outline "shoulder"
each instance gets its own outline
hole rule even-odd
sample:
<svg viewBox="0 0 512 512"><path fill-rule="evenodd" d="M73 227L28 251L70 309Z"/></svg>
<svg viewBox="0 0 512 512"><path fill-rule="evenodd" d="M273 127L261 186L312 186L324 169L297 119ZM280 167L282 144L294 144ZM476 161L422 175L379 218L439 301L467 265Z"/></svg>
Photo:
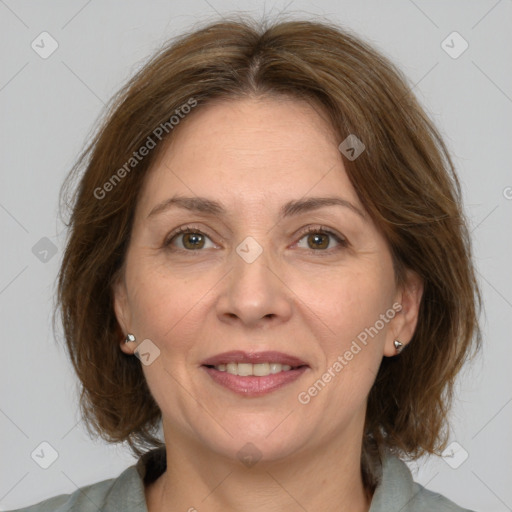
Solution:
<svg viewBox="0 0 512 512"><path fill-rule="evenodd" d="M470 510L460 507L445 497L439 494L426 489L419 484L415 483L415 497L413 509L416 512L431 512L432 510L436 510L445 512L474 512Z"/></svg>
<svg viewBox="0 0 512 512"><path fill-rule="evenodd" d="M438 512L473 512L460 507L445 497L439 494L426 489L419 484L413 481L412 475L407 465L397 457L387 453L384 458L382 468L381 481L376 490L373 497L370 512L382 512L392 510L400 510L404 512L430 512L434 510Z"/></svg>
<svg viewBox="0 0 512 512"><path fill-rule="evenodd" d="M62 494L23 508L10 511L11 512L99 512L110 512L122 510L126 512L147 512L145 500L143 480L137 470L136 464L128 468L116 478L109 479L79 488L71 494Z"/></svg>

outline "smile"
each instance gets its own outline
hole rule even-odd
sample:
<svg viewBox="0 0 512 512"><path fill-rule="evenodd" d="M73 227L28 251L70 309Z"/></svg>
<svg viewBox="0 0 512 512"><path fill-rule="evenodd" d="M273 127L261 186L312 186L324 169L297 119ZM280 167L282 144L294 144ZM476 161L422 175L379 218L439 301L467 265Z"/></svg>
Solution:
<svg viewBox="0 0 512 512"><path fill-rule="evenodd" d="M257 364L245 363L235 363L221 364L214 367L217 371L226 372L232 375L245 376L265 376L282 372L290 371L293 366L272 362L273 363L266 362Z"/></svg>
<svg viewBox="0 0 512 512"><path fill-rule="evenodd" d="M305 362L293 356L276 352L270 352L248 353L240 351L232 351L205 360L201 366L215 383L235 393L248 397L255 397L270 393L290 384L299 378L309 367Z"/></svg>

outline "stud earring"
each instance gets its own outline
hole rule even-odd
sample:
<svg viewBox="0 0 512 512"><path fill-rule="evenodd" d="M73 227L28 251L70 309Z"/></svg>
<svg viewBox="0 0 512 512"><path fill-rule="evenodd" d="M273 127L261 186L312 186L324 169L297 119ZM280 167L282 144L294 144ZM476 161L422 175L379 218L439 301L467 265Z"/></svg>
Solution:
<svg viewBox="0 0 512 512"><path fill-rule="evenodd" d="M125 342L126 343L132 342L136 341L136 339L134 335L129 333L126 335Z"/></svg>
<svg viewBox="0 0 512 512"><path fill-rule="evenodd" d="M403 343L398 340L395 339L394 341L394 345L396 350L397 355L398 353L399 355L403 348Z"/></svg>

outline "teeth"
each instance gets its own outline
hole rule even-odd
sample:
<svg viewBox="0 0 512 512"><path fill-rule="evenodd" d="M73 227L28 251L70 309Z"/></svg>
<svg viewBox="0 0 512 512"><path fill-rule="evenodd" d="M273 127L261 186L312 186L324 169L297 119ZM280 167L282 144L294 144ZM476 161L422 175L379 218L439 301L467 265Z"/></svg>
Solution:
<svg viewBox="0 0 512 512"><path fill-rule="evenodd" d="M283 365L279 363L270 363L267 362L263 363L252 364L248 363L232 363L222 364L215 366L215 369L219 371L225 371L233 375L246 376L265 376L278 373L282 371L289 371L292 367L289 365Z"/></svg>
<svg viewBox="0 0 512 512"><path fill-rule="evenodd" d="M256 376L266 376L270 374L270 363L259 363L257 364L253 364L253 374Z"/></svg>
<svg viewBox="0 0 512 512"><path fill-rule="evenodd" d="M240 363L236 366L238 366L238 370L237 374L241 376L248 376L253 375L253 364Z"/></svg>
<svg viewBox="0 0 512 512"><path fill-rule="evenodd" d="M228 363L226 366L226 371L231 374L236 375L238 375L238 364L236 363Z"/></svg>
<svg viewBox="0 0 512 512"><path fill-rule="evenodd" d="M271 374L274 374L280 372L282 367L283 366L278 363L270 363L269 366L269 370Z"/></svg>

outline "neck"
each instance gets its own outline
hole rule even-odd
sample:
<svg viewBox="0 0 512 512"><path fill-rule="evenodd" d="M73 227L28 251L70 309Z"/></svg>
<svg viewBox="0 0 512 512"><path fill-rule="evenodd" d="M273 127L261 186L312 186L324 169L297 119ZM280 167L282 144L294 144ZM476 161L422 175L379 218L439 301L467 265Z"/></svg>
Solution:
<svg viewBox="0 0 512 512"><path fill-rule="evenodd" d="M214 453L204 453L204 448L187 438L177 442L176 437L165 437L175 439L173 443L166 442L167 469L156 482L146 489L148 512L173 511L189 511L222 512L242 509L247 512L293 512L306 510L365 512L369 510L371 498L364 489L360 467L361 443L338 442L334 447L332 441L289 457L284 460L269 462L259 462L250 468Z"/></svg>

